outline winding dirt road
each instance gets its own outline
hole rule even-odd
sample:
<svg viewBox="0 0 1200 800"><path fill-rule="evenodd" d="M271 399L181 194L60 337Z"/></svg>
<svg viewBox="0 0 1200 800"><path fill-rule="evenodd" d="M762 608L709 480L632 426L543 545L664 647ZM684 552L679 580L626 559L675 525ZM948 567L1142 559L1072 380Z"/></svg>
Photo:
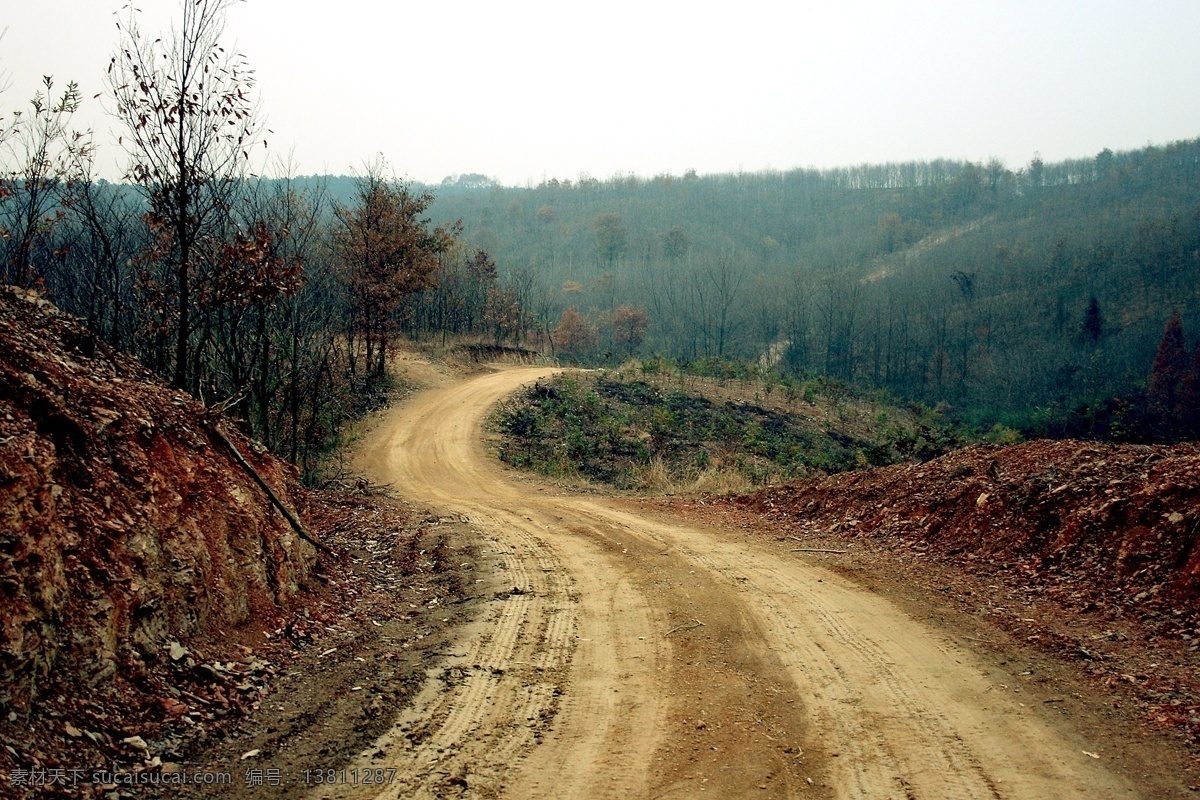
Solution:
<svg viewBox="0 0 1200 800"><path fill-rule="evenodd" d="M1020 696L996 689L1006 677L954 641L832 572L737 534L643 516L618 500L574 494L514 476L486 455L479 426L491 406L521 385L552 373L549 368L512 368L475 376L424 392L388 413L362 450L359 466L374 480L392 484L407 498L468 519L485 534L479 579L493 601L430 675L412 708L358 760L357 767L396 770L389 786L339 786L326 797L692 798L696 797L977 798L1138 798L1140 790L1087 753L1087 742Z"/></svg>

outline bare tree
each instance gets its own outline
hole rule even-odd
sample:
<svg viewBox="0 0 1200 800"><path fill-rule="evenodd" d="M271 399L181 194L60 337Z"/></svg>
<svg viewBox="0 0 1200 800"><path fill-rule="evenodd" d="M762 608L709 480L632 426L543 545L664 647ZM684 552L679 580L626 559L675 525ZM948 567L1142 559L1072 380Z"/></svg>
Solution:
<svg viewBox="0 0 1200 800"><path fill-rule="evenodd" d="M91 146L89 133L71 131L70 120L80 104L81 96L76 84L71 81L56 100L53 95L53 79L47 75L43 80L43 89L35 93L27 110L15 111L9 127L0 136L5 138L4 151L11 166L5 169L0 194L4 201L0 224L7 236L4 278L8 283L27 284L44 275L34 264L40 248L51 240L52 230L65 215L62 206L64 190L82 176L84 168L80 166L90 160Z"/></svg>
<svg viewBox="0 0 1200 800"><path fill-rule="evenodd" d="M89 327L115 346L131 350L142 320L142 304L138 302L137 261L147 242L147 233L139 198L120 185L92 179L90 160L80 160L75 167L78 179L67 186L63 202L73 220L71 240L60 246L69 253L62 271L46 280L57 302L87 320Z"/></svg>
<svg viewBox="0 0 1200 800"><path fill-rule="evenodd" d="M722 253L707 261L702 268L692 274L688 302L684 311L685 318L703 337L706 355L721 358L727 357L730 344L744 322L739 312L742 289L747 275L747 267L740 256L732 253Z"/></svg>
<svg viewBox="0 0 1200 800"><path fill-rule="evenodd" d="M172 269L176 318L173 387L189 388L189 338L192 332L192 291L198 265L207 255L217 250L218 228L229 212L232 197L247 168L250 146L258 140L259 126L249 92L254 82L243 57L220 46L227 10L235 0L182 0L182 20L163 38L150 38L140 30L137 8L127 6L128 18L120 24L121 41L108 69L108 85L128 134L122 138L130 158L126 176L141 190L148 202L152 224L159 230L159 260Z"/></svg>

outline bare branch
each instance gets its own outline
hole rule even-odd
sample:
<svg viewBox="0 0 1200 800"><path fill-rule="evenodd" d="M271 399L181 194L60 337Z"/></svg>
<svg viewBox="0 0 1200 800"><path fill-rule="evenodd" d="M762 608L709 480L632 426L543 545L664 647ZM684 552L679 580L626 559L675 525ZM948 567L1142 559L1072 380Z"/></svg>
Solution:
<svg viewBox="0 0 1200 800"><path fill-rule="evenodd" d="M181 15L166 37L151 38L141 33L138 10L127 6L127 18L118 24L123 38L109 68L108 86L128 135L122 138L130 161L125 175L142 190L160 234L158 260L173 268L177 309L174 387L190 389L189 358L194 284L200 261L219 262L219 230L229 216L233 197L247 174L247 152L258 139L260 124L256 106L249 91L255 83L243 57L220 46L227 11L235 0L181 0Z"/></svg>

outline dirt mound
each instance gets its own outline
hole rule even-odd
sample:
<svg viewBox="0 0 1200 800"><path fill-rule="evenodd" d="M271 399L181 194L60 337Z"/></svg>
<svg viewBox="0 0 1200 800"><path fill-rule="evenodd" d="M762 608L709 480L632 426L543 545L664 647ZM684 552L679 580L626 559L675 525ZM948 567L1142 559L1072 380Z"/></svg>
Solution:
<svg viewBox="0 0 1200 800"><path fill-rule="evenodd" d="M959 450L921 465L897 465L802 482L731 500L734 504L759 512L794 533L831 529L846 537L878 537L949 560L1020 573L1025 584L1041 588L1047 596L1083 611L1106 609L1113 613L1164 613L1179 621L1179 629L1200 612L1200 548L1196 548L1200 514L1200 448L1195 445L1161 446L1109 445L1071 441L1037 441L1013 446L982 445Z"/></svg>
<svg viewBox="0 0 1200 800"><path fill-rule="evenodd" d="M146 734L161 720L182 717L205 701L171 683L200 665L189 654L197 648L229 653L277 625L315 561L315 549L301 540L218 436L204 409L187 395L167 390L149 371L95 339L86 328L33 293L0 289L0 732L9 744L0 755L1 766L17 768L41 761L39 754L72 747L144 750ZM230 441L287 505L299 496L295 471L226 427ZM19 740L23 724L37 718L47 725L54 740ZM206 682L220 684L227 678L219 661ZM250 666L232 683L253 684ZM134 730L143 738L121 743ZM118 720L104 711L121 707Z"/></svg>

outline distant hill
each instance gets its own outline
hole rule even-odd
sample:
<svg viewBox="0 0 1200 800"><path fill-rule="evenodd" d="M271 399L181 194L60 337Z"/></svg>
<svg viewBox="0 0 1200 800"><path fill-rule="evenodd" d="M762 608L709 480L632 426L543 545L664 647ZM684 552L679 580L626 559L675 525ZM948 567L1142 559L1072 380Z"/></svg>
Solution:
<svg viewBox="0 0 1200 800"><path fill-rule="evenodd" d="M570 306L599 321L619 305L645 306L652 321L641 350L681 357L757 357L774 347L783 353L782 365L882 388L911 399L951 403L975 418L1036 424L1036 414L1068 410L1135 390L1148 373L1156 345L1170 312L1179 310L1190 335L1200 334L1200 139L1049 164L1036 158L1020 168L947 160L784 172L551 180L532 188L447 186L436 188L435 223L461 218L468 243L487 250L510 273L536 282L536 304L548 327Z"/></svg>

